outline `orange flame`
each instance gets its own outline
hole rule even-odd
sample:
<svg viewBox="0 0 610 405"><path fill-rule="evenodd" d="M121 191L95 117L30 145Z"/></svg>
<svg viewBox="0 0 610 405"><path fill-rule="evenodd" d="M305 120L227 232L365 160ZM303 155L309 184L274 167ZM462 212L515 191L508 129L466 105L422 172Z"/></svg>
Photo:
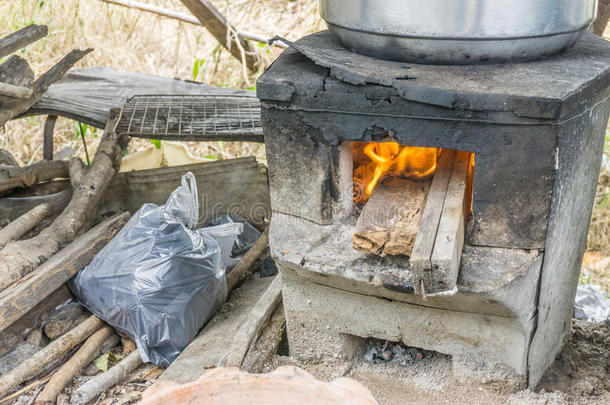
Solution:
<svg viewBox="0 0 610 405"><path fill-rule="evenodd" d="M375 165L372 180L366 185L365 194L368 198L375 187L385 174L404 177L416 180L425 180L435 172L437 164L438 148L433 148L404 146L400 146L398 143L392 142L379 143L371 142L364 147L364 154L369 157Z"/></svg>

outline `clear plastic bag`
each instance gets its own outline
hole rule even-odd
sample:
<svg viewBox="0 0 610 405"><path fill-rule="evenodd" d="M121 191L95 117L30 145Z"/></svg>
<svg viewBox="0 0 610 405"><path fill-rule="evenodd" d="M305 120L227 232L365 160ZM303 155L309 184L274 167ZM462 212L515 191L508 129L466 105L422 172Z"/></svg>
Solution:
<svg viewBox="0 0 610 405"><path fill-rule="evenodd" d="M195 178L190 172L182 177L182 185L172 193L164 206L149 204L143 205L109 244L100 251L89 265L75 276L72 285L73 291L84 306L118 330L134 340L141 354L143 361L165 366L169 365L192 340L204 324L215 314L227 297L225 270L232 249L243 229L243 224L232 223L194 230L198 221L198 199Z"/></svg>

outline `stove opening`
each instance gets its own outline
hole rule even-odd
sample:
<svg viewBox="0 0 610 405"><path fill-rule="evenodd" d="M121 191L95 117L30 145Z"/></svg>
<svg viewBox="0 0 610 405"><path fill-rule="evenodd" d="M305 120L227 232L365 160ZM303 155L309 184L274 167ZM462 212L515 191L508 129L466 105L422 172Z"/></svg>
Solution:
<svg viewBox="0 0 610 405"><path fill-rule="evenodd" d="M406 146L393 142L352 142L352 170L354 211L358 217L352 241L354 249L381 256L412 256L417 239L421 239L420 246L430 251L439 237L445 238L443 244L463 243L465 226L472 209L472 201L474 165L474 154L464 151L425 147ZM448 246L453 249L458 246Z"/></svg>

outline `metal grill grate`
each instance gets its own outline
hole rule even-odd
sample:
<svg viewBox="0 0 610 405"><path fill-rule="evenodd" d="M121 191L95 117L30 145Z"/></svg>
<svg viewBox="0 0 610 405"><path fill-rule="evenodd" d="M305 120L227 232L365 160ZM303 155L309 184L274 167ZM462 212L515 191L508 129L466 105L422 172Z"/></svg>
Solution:
<svg viewBox="0 0 610 405"><path fill-rule="evenodd" d="M263 142L259 100L251 96L229 95L181 95L177 96L169 95L139 95L130 98L123 107L121 118L117 126L117 132L135 137L166 140L199 141L215 140Z"/></svg>

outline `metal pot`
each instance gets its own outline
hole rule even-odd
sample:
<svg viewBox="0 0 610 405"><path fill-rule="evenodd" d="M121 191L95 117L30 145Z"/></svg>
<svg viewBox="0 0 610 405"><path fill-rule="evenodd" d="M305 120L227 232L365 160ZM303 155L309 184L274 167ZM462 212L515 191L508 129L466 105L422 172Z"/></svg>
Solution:
<svg viewBox="0 0 610 405"><path fill-rule="evenodd" d="M347 48L359 53L386 59L422 63L464 64L521 61L551 55L573 44L596 18L597 0L320 0L321 15L336 38Z"/></svg>

